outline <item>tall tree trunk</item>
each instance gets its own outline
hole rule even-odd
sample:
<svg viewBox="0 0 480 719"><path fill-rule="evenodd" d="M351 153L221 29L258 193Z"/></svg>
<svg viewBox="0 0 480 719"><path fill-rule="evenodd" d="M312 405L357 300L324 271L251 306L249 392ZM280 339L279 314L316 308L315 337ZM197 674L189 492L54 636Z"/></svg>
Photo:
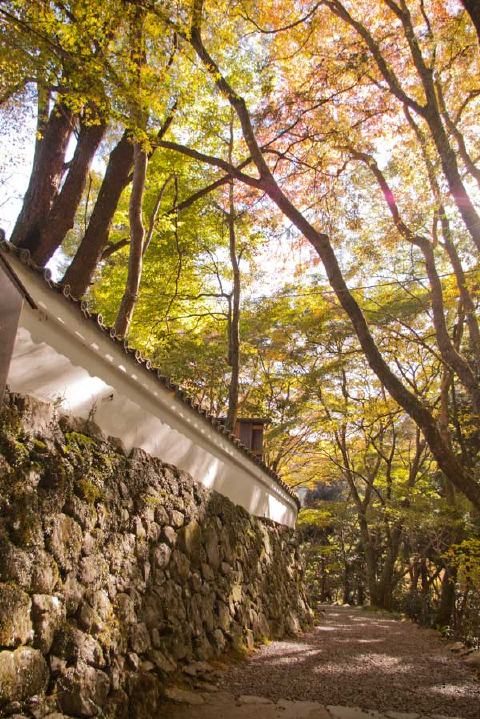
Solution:
<svg viewBox="0 0 480 719"><path fill-rule="evenodd" d="M343 569L343 583L342 600L343 604L350 604L351 600L351 581L350 583L351 568L348 562L345 561Z"/></svg>
<svg viewBox="0 0 480 719"><path fill-rule="evenodd" d="M45 265L63 241L67 233L74 225L75 214L83 194L89 169L96 151L106 131L106 124L87 125L82 122L73 158L70 163L67 175L60 192L54 202L43 229L40 234L39 242L33 254L34 260L41 266Z"/></svg>
<svg viewBox="0 0 480 719"><path fill-rule="evenodd" d="M443 359L456 373L469 394L475 412L480 415L480 387L474 371L468 362L459 352L451 340L448 331L445 320L445 314L443 302L443 292L440 279L437 273L432 245L426 240L421 242L421 247L425 260L425 265L430 284L433 320L438 346Z"/></svg>
<svg viewBox="0 0 480 719"><path fill-rule="evenodd" d="M456 591L457 567L446 558L444 572L441 585L440 600L436 610L435 621L435 625L440 628L450 626L455 609L456 595ZM448 519L449 524L446 529L446 542L451 546L460 542L462 538L461 522L458 522L459 517L454 487L448 480L445 480L445 497L452 514ZM450 382L448 376L444 376L442 383L441 414L444 420L442 420L449 439L448 424L448 393Z"/></svg>
<svg viewBox="0 0 480 719"><path fill-rule="evenodd" d="M421 597L421 624L429 624L430 604L430 588L427 561L426 557L422 556L420 560Z"/></svg>
<svg viewBox="0 0 480 719"><path fill-rule="evenodd" d="M393 601L393 592L396 583L394 580L395 568L395 564L397 560L400 546L400 542L403 528L400 522L393 527L389 540L385 558L378 584L378 596L379 606L387 610L391 610Z"/></svg>
<svg viewBox="0 0 480 719"><path fill-rule="evenodd" d="M73 128L73 113L61 103L56 103L47 118L48 110L48 98L39 90L39 111L37 127L37 136L32 169L28 186L20 213L16 221L10 240L16 246L23 249L28 249L33 255L39 246L42 233L53 203L58 193L60 183L64 173L65 156Z"/></svg>
<svg viewBox="0 0 480 719"><path fill-rule="evenodd" d="M430 130L431 136L437 150L445 177L453 200L476 247L480 251L480 217L473 203L462 179L456 155L454 151L442 120L441 111L435 87L433 73L426 63L422 53L420 44L417 39L411 15L405 0L401 0L400 7L392 0L386 0L389 6L401 21L404 29L405 37L409 45L413 62L416 68L424 89L426 104L420 114L426 122Z"/></svg>
<svg viewBox="0 0 480 719"><path fill-rule="evenodd" d="M436 215L440 222L442 232L444 248L448 256L455 275L456 281L466 314L466 318L469 331L470 349L478 364L480 365L480 331L474 302L468 287L462 263L454 242L449 220L445 208L440 187L433 164L429 156L425 136L413 118L408 108L405 106L405 115L419 142L431 189L437 206Z"/></svg>
<svg viewBox="0 0 480 719"><path fill-rule="evenodd" d="M86 232L74 257L63 278L62 283L69 285L72 295L79 298L85 294L91 282L94 272L101 257L103 249L107 243L112 222L121 194L129 183L133 160L133 145L130 141L126 130L121 139L110 154L109 161Z"/></svg>
<svg viewBox="0 0 480 719"><path fill-rule="evenodd" d="M478 250L480 250L480 217L473 204L461 176L455 153L451 146L442 122L439 112L436 108L427 112L426 118L431 130L432 137L439 155L442 168L452 197L472 239Z"/></svg>
<svg viewBox="0 0 480 719"><path fill-rule="evenodd" d="M233 284L231 312L229 317L228 338L228 362L231 368L231 376L229 385L228 404L228 409L226 421L226 426L233 431L236 422L238 410L239 383L240 361L240 332L239 328L240 318L240 301L241 279L239 265L236 250L235 230L234 225L235 221L233 213L231 211L228 217L230 241L230 256L233 272Z"/></svg>
<svg viewBox="0 0 480 719"><path fill-rule="evenodd" d="M407 241L420 248L424 257L426 270L430 285L433 320L438 347L445 363L455 371L468 392L475 412L480 415L480 389L477 378L470 364L454 345L450 337L446 323L442 284L437 271L434 252L432 243L426 238L414 233L403 221L394 195L384 175L373 157L365 153L351 149L352 155L356 158L366 163L376 178L392 216L395 225L399 232ZM449 244L449 251L453 250Z"/></svg>
<svg viewBox="0 0 480 719"><path fill-rule="evenodd" d="M238 406L238 393L240 369L240 292L241 288L240 265L237 250L237 239L235 229L235 202L233 177L228 184L228 211L227 216L230 263L232 267L233 285L228 316L228 363L232 369L228 389L228 409L225 424L228 429L233 432L237 420ZM230 109L230 134L228 146L228 161L232 163L233 155L234 133L233 134L235 114L232 107Z"/></svg>
<svg viewBox="0 0 480 719"><path fill-rule="evenodd" d="M442 581L440 599L439 605L437 609L435 620L436 626L440 628L450 626L455 607L456 593L455 588L457 573L457 568L448 564L446 565Z"/></svg>
<svg viewBox="0 0 480 719"><path fill-rule="evenodd" d="M370 602L373 606L379 606L381 602L379 594L376 573L376 553L371 539L369 527L364 515L365 514L359 513L359 526L362 546L365 560L366 578L366 584L368 591Z"/></svg>
<svg viewBox="0 0 480 719"><path fill-rule="evenodd" d="M357 595L357 603L359 606L363 606L365 602L365 593L364 586L361 581L357 579L356 587Z"/></svg>
<svg viewBox="0 0 480 719"><path fill-rule="evenodd" d="M361 498L356 486L354 476L351 470L351 466L346 438L346 425L343 423L335 433L336 437L336 441L342 456L345 474L345 478L349 486L355 506L358 521L358 525L360 536L360 546L364 561L365 569L365 580L371 604L378 605L379 597L378 598L377 573L377 557L366 513L369 505L373 485L373 481L367 486L364 498ZM343 385L343 393L346 405L347 406L348 397L345 379Z"/></svg>
<svg viewBox="0 0 480 719"><path fill-rule="evenodd" d="M137 137L134 146L134 162L132 186L129 207L130 241L130 249L127 278L124 292L115 322L115 333L121 337L125 337L128 333L137 301L142 273L144 249L145 231L143 220L143 203L148 163L148 154ZM144 33L144 26L146 14L144 7L136 6L133 10L130 29L131 60L134 66L135 91L141 92L141 69L145 62L146 52ZM136 130L145 133L147 122L147 115L144 108L133 99L132 112Z"/></svg>
<svg viewBox="0 0 480 719"><path fill-rule="evenodd" d="M409 573L410 577L410 587L409 585L407 604L410 609L410 613L414 615L414 610L418 593L418 582L420 574L420 561L417 557L412 562Z"/></svg>
<svg viewBox="0 0 480 719"><path fill-rule="evenodd" d="M115 323L115 333L121 337L127 336L138 296L142 272L144 241L145 230L143 223L143 212L142 207L148 161L148 155L137 142L134 147L134 166L132 190L129 209L130 231L130 251L127 280L125 289Z"/></svg>
<svg viewBox="0 0 480 719"><path fill-rule="evenodd" d="M228 406L226 421L227 428L233 431L235 426L238 410L240 355L240 303L241 279L236 239L235 220L234 184L232 178L229 183L229 211L227 216L229 235L229 253L233 276L233 286L229 316L228 337L228 362L231 368L231 375L229 387ZM233 129L233 112L232 110L230 125L229 163L232 159L233 145L234 140Z"/></svg>

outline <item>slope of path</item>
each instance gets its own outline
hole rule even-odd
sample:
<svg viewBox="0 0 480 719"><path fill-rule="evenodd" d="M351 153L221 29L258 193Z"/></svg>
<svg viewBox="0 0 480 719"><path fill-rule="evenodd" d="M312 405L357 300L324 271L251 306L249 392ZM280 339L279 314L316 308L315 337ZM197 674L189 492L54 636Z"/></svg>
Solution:
<svg viewBox="0 0 480 719"><path fill-rule="evenodd" d="M408 621L401 621L382 615L351 608L329 607L322 622L315 630L296 639L273 643L262 648L247 661L230 669L222 678L221 694L198 695L200 704L193 707L166 705L164 716L173 719L242 719L249 716L261 719L294 719L368 719L365 714L349 715L347 710L333 707L356 707L365 710L372 719L376 712L393 719L395 713L409 713L411 718L421 716L461 717L465 719L480 719L480 683L461 661L450 653L444 641L434 632L423 629Z"/></svg>

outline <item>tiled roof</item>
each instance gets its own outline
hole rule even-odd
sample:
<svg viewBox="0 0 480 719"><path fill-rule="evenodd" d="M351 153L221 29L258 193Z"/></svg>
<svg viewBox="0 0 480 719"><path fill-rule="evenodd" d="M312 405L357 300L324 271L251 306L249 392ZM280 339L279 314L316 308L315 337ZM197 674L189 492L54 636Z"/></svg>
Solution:
<svg viewBox="0 0 480 719"><path fill-rule="evenodd" d="M151 375L165 388L174 392L176 397L199 415L220 434L225 437L253 463L258 466L280 486L292 498L300 509L300 503L297 496L287 484L267 465L249 449L242 444L238 438L225 427L221 420L212 415L205 410L183 389L167 377L136 349L129 346L127 341L117 336L114 329L104 323L102 315L90 311L88 302L76 298L71 295L69 286L53 281L51 271L47 268L42 268L35 264L31 258L28 250L19 249L7 241L0 240L0 250L7 254L13 254L27 267L38 275L42 276L46 284L50 289L63 297L65 301L75 306L85 319L95 325L98 331L107 336L109 340L115 344L129 357Z"/></svg>

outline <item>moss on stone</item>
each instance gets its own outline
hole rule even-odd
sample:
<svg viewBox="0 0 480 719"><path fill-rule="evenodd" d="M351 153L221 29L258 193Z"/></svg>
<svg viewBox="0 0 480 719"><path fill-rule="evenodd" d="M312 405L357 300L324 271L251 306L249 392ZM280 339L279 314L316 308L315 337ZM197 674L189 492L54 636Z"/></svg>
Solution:
<svg viewBox="0 0 480 719"><path fill-rule="evenodd" d="M103 490L90 478L82 478L76 483L80 490L81 497L91 505L95 505L99 500L103 498L104 494Z"/></svg>
<svg viewBox="0 0 480 719"><path fill-rule="evenodd" d="M47 450L48 448L46 443L42 441L37 438L33 438L32 442L33 446L34 449L40 452L48 451Z"/></svg>
<svg viewBox="0 0 480 719"><path fill-rule="evenodd" d="M91 445L95 445L95 440L88 436L76 431L68 432L65 435L68 442L74 442L82 446L87 445L87 446Z"/></svg>
<svg viewBox="0 0 480 719"><path fill-rule="evenodd" d="M9 432L5 432L0 435L0 452L12 467L19 467L29 458L29 449L26 444Z"/></svg>

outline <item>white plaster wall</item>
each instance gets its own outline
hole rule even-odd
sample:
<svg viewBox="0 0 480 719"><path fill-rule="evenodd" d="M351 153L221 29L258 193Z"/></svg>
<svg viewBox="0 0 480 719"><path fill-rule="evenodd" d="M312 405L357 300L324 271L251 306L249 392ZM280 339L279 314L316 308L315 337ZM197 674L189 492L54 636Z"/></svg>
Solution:
<svg viewBox="0 0 480 719"><path fill-rule="evenodd" d="M149 453L190 473L196 481L225 495L251 513L290 526L295 524L297 508L293 498L266 473L216 431L197 413L178 399L173 392L165 388L149 373L127 356L89 321L85 320L77 308L47 287L44 281L15 260L12 265L38 306L36 311L24 302L7 383L13 391L31 395L45 401L56 401L63 412L83 418L93 415L94 421L109 435L121 438L127 448L140 447Z"/></svg>

